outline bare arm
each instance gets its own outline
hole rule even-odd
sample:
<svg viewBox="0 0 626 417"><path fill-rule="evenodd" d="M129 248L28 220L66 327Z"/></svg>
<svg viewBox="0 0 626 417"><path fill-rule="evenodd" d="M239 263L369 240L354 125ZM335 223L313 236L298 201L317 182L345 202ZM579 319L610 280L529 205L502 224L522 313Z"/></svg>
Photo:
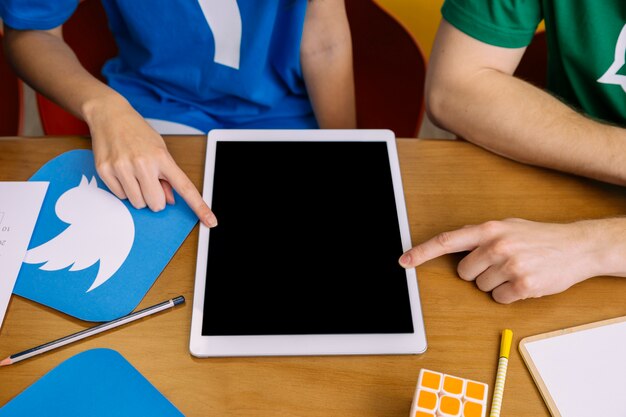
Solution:
<svg viewBox="0 0 626 417"><path fill-rule="evenodd" d="M470 37L443 20L438 32L432 52L426 87L428 114L435 123L470 141L501 155L526 163L547 167L626 186L626 130L592 120L578 113L547 93L512 76L526 48L514 49L500 48L483 43Z"/></svg>
<svg viewBox="0 0 626 417"><path fill-rule="evenodd" d="M626 185L626 130L593 121L579 114L545 92L512 76L524 52L524 48L516 49L499 48L482 43L462 33L443 20L431 56L431 64L427 79L427 111L436 123L489 150L523 162L552 168L619 184ZM626 218L581 221L568 224L537 223L519 219L493 221L440 234L406 252L399 260L404 267L414 267L443 254L466 251L471 252L458 263L457 272L462 279L475 282L480 290L490 292L497 302L508 303L522 299L558 293L583 280L600 275L626 276Z"/></svg>
<svg viewBox="0 0 626 417"><path fill-rule="evenodd" d="M29 31L15 30L5 26L6 31L5 38L6 52L11 63L22 78L30 85L81 119L85 120L87 111L91 104L96 101L116 98L121 102L125 101L119 94L101 82L84 69L69 46L63 40L61 26L47 31Z"/></svg>
<svg viewBox="0 0 626 417"><path fill-rule="evenodd" d="M209 226L216 225L216 219L192 183L174 161L169 153L161 136L153 130L122 96L101 82L84 69L73 52L62 38L62 26L46 31L21 31L6 27L5 48L10 61L20 76L31 85L72 113L87 122L90 129L97 171L101 178L116 196L123 199L128 198L136 209L148 206L154 211L162 210L167 202L173 203L172 186L190 206L203 223Z"/></svg>
<svg viewBox="0 0 626 417"><path fill-rule="evenodd" d="M308 5L305 19L301 49L301 62L305 81L317 120L321 128L356 128L356 121L351 38L344 4L343 0L311 0Z"/></svg>

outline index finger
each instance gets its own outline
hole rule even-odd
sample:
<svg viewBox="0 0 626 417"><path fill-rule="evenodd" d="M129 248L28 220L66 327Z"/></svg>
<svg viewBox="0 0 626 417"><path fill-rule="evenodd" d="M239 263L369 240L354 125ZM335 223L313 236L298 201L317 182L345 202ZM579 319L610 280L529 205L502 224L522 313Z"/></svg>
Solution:
<svg viewBox="0 0 626 417"><path fill-rule="evenodd" d="M178 193L194 212L202 223L209 227L215 227L217 224L217 219L200 194L194 185L180 168L173 162L163 169L163 173L165 178Z"/></svg>
<svg viewBox="0 0 626 417"><path fill-rule="evenodd" d="M414 247L402 255L399 262L403 267L408 268L417 266L427 261L446 254L472 250L479 246L480 240L480 230L476 225L448 232L444 232Z"/></svg>

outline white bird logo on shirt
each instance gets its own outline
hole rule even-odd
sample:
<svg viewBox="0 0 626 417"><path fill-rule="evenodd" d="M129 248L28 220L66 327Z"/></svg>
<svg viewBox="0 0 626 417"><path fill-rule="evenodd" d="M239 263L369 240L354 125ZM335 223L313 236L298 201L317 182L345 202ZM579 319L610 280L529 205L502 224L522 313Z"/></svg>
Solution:
<svg viewBox="0 0 626 417"><path fill-rule="evenodd" d="M111 193L99 188L94 176L89 183L86 177L82 176L80 184L62 194L56 202L55 211L58 218L69 225L64 231L47 242L27 252L24 262L31 264L45 263L39 269L52 272L72 266L68 271L77 271L87 269L99 261L98 273L87 292L94 290L112 277L125 261L133 245L135 232L133 219L129 211L123 203Z"/></svg>
<svg viewBox="0 0 626 417"><path fill-rule="evenodd" d="M240 11L236 0L198 0L200 6L206 21L213 34L214 42L214 62L239 70L240 65L240 52L242 36L242 21Z"/></svg>
<svg viewBox="0 0 626 417"><path fill-rule="evenodd" d="M626 93L626 75L619 74L619 71L623 68L626 63L626 23L622 29L616 43L614 61L607 71L596 81L600 83L620 85Z"/></svg>

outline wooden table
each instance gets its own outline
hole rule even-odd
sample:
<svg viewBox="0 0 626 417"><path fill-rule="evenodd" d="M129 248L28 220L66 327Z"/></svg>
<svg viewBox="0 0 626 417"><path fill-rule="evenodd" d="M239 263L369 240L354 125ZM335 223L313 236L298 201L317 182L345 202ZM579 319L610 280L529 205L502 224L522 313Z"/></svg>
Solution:
<svg viewBox="0 0 626 417"><path fill-rule="evenodd" d="M493 388L501 328L513 328L515 346L522 337L626 314L626 279L605 277L588 280L559 295L502 305L495 303L489 296L456 276L456 265L461 256L443 256L417 269L429 347L425 355L415 356L295 357L195 359L188 353L188 345L198 232L195 228L139 306L145 307L182 293L189 302L174 311L127 326L0 370L0 406L8 401L62 361L89 348L106 347L119 351L187 416L312 416L407 417L419 370L423 367L486 382ZM626 211L625 189L523 165L503 159L462 141L398 140L399 151L413 242L417 243L443 231L492 219L519 217L543 221L566 222L582 218L624 215ZM91 325L14 295L0 334L0 358ZM66 150L91 147L87 138L64 138L0 139L0 180L26 180L45 162ZM504 416L545 416L549 414L516 348L511 355L502 412ZM173 156L197 186L201 186L205 145L201 137L167 138Z"/></svg>

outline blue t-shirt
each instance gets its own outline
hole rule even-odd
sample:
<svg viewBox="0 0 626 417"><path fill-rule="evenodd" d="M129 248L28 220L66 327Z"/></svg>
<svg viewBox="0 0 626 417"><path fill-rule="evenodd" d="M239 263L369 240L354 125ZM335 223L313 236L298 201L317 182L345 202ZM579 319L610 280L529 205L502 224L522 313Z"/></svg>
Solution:
<svg viewBox="0 0 626 417"><path fill-rule="evenodd" d="M167 120L191 126L204 131L219 127L317 127L304 83L300 61L300 46L307 0L102 0L120 54L106 63L102 71L110 86L123 95L144 117ZM6 24L15 29L50 29L64 23L76 9L79 0L0 0L0 13Z"/></svg>

